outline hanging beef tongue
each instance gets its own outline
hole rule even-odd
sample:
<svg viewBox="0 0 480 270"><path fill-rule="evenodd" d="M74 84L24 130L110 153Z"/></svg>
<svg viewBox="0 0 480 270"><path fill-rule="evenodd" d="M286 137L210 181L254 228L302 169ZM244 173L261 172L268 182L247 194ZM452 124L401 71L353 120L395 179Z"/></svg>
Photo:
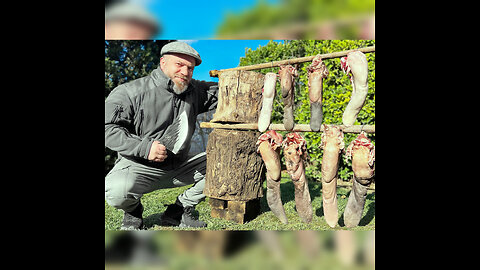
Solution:
<svg viewBox="0 0 480 270"><path fill-rule="evenodd" d="M284 117L283 121L284 123L285 129L289 130L293 130L294 126L294 117L293 113L294 107L294 85L295 79L298 75L297 69L291 65L286 65L288 66L281 65L279 72L281 88L282 96L284 104Z"/></svg>
<svg viewBox="0 0 480 270"><path fill-rule="evenodd" d="M365 102L368 91L368 63L365 54L359 51L349 52L346 57L341 58L341 67L343 71L349 75L353 90L352 91L351 98L344 112L342 119L344 125L353 125L357 117Z"/></svg>
<svg viewBox="0 0 480 270"><path fill-rule="evenodd" d="M306 141L299 133L294 132L286 135L286 136L282 144L284 153L287 171L290 175L295 188L295 198L296 208L299 216L303 222L308 223L312 221L313 213L308 185L305 175L304 160L307 156L306 147Z"/></svg>
<svg viewBox="0 0 480 270"><path fill-rule="evenodd" d="M352 158L352 167L354 174L353 186L344 212L344 218L345 226L349 228L354 227L358 225L362 216L366 200L367 190L375 175L375 147L371 141L367 138L366 133L362 131L358 137L353 141L349 145L346 152L346 158Z"/></svg>
<svg viewBox="0 0 480 270"><path fill-rule="evenodd" d="M308 83L309 89L309 95L311 110L311 115L310 126L313 131L319 131L323 120L322 100L323 78L327 77L329 74L324 62L323 63L319 54L313 60L310 66L307 68L309 81Z"/></svg>
<svg viewBox="0 0 480 270"><path fill-rule="evenodd" d="M268 73L265 75L264 86L262 90L262 108L258 120L258 130L261 132L265 132L268 128L270 124L272 110L273 108L273 103L275 96L276 89L275 89L277 77L277 74L273 73Z"/></svg>
<svg viewBox="0 0 480 270"><path fill-rule="evenodd" d="M279 154L282 141L282 135L272 130L270 130L259 137L256 144L257 148L257 153L260 153L267 169L266 175L267 187L266 197L268 205L276 217L284 224L288 223L284 208L281 199L280 185L281 173L280 157Z"/></svg>
<svg viewBox="0 0 480 270"><path fill-rule="evenodd" d="M341 129L337 126L329 126L324 124L324 131L321 136L321 147L323 150L323 155L321 168L322 178L322 197L324 214L327 224L332 228L336 226L338 219L338 214L337 191L336 193L338 172L340 156L344 148L344 140L343 142L344 135Z"/></svg>

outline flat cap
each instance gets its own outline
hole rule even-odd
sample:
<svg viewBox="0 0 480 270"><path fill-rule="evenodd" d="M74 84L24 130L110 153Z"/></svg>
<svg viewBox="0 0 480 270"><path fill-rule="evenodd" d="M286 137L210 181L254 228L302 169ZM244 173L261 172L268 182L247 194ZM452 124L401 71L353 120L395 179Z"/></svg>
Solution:
<svg viewBox="0 0 480 270"><path fill-rule="evenodd" d="M184 42L176 41L167 44L163 46L160 56L163 56L164 54L173 53L178 53L188 55L194 57L196 61L196 66L200 65L202 61L202 60L199 54L196 50L186 43Z"/></svg>

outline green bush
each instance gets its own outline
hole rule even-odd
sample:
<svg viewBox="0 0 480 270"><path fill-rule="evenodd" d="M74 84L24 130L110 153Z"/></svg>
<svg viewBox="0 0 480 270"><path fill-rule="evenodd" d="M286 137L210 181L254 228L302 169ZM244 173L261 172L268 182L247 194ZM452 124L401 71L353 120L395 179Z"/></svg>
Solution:
<svg viewBox="0 0 480 270"><path fill-rule="evenodd" d="M375 45L375 40L291 40L283 43L271 41L266 45L259 47L255 50L248 49L244 57L240 58L240 66L250 65L268 62L341 51L366 47ZM323 81L323 124L342 124L342 116L351 96L352 86L348 77L341 69L340 58L324 60L330 74ZM295 98L295 124L310 124L310 106L308 94L308 79L307 68L311 62L298 64L299 76L296 81ZM369 69L368 84L369 88L366 101L356 120L355 125L375 125L375 53L366 53ZM309 156L306 171L308 177L319 181L321 177L321 170L322 150L320 149L321 133L317 132L306 132L302 134L306 138ZM283 123L283 102L281 96L280 84L277 82L277 93L274 103L274 107L272 115L272 123ZM351 168L351 161L345 162L343 154L338 173L341 180L349 180L353 175ZM358 134L345 134L345 148ZM268 72L278 72L279 67L259 70L264 74ZM369 137L375 145L375 134L369 134ZM278 132L284 135L288 132Z"/></svg>

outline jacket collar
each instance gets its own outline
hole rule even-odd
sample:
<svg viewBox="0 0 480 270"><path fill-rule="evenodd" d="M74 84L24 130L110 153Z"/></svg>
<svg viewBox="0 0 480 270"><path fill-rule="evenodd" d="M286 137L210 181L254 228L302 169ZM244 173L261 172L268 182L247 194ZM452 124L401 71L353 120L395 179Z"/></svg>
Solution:
<svg viewBox="0 0 480 270"><path fill-rule="evenodd" d="M152 71L151 76L153 79L156 85L162 87L166 89L168 89L170 84L173 83L169 77L165 75L163 71L161 69L159 65L155 70Z"/></svg>

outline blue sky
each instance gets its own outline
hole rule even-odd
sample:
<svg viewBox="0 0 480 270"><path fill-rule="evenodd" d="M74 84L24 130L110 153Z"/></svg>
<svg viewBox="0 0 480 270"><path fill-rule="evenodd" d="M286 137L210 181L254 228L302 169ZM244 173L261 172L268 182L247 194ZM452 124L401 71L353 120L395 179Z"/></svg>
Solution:
<svg viewBox="0 0 480 270"><path fill-rule="evenodd" d="M223 21L225 15L229 12L238 13L255 6L261 0L211 0L207 1L193 0L174 1L170 0L130 0L142 4L158 19L162 29L161 33L152 39L169 39L184 40L199 52L203 63L195 68L193 78L200 80L213 81L218 81L218 79L209 76L209 71L215 69L223 69L237 67L241 57L245 55L245 48L251 48L254 50L259 46L265 46L270 40L211 40L215 35L217 26ZM262 0L271 4L278 3L282 0Z"/></svg>
<svg viewBox="0 0 480 270"><path fill-rule="evenodd" d="M209 76L209 71L214 69L218 70L237 67L239 65L240 57L245 56L245 48L250 48L254 50L258 48L258 46L265 46L270 40L186 40L192 47L198 51L202 59L202 64L196 67L194 71L193 78L199 80L214 81L218 81L218 79Z"/></svg>
<svg viewBox="0 0 480 270"><path fill-rule="evenodd" d="M159 21L163 31L153 39L209 39L214 37L217 27L223 20L225 15L229 12L238 13L247 9L254 7L259 0L211 0L207 1L191 0L176 1L168 0L137 0L137 2L143 2L147 8ZM280 2L280 0L263 0L271 4Z"/></svg>

